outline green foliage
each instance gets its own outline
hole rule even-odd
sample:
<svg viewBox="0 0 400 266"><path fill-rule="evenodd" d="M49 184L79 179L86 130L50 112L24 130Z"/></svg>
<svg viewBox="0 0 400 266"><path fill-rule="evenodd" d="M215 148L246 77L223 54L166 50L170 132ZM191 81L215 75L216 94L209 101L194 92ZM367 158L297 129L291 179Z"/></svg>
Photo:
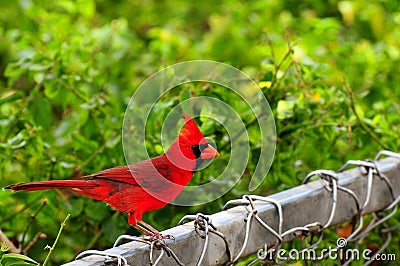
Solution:
<svg viewBox="0 0 400 266"><path fill-rule="evenodd" d="M398 151L400 144L400 96L398 68L400 64L400 26L399 3L395 1L333 1L309 0L300 4L296 1L203 1L192 3L181 1L1 1L0 26L0 188L12 183L36 180L75 178L113 166L125 164L121 141L121 127L126 106L135 89L151 74L166 66L186 60L207 59L225 62L241 69L258 83L273 109L277 130L277 148L274 162L266 180L254 193L266 195L298 185L309 171L321 168L337 170L346 160L371 157L384 148ZM38 232L46 233L47 238L38 240L27 253L37 261L44 261L47 255L42 248L56 239L60 224L68 212L71 217L50 260L54 266L70 260L83 249L103 249L110 246L120 233L135 234L126 222L126 217L101 203L64 191L48 191L31 193L0 191L0 227L13 242L19 243L33 213L47 200L28 228L22 247L26 248ZM240 112L247 127L251 145L250 162L240 182L225 196L204 206L185 207L169 206L144 216L146 221L161 229L175 225L184 214L197 212L214 213L219 211L224 202L247 193L249 180L258 160L260 135L253 116L246 113L247 107L240 99L223 88L212 84L192 83L176 88L162 98L155 107L149 121L146 147L151 157L161 153L160 127L169 110L183 100L196 96L211 96L222 100ZM229 159L230 146L226 139L227 133L218 123L206 119L198 121L204 133L213 138L221 154L206 170L195 175L192 184L203 183L218 175ZM191 111L196 114L208 113L207 106L193 104ZM2 252L2 261L11 256ZM22 262L30 262L24 257L19 257ZM400 241L396 234L393 241Z"/></svg>
<svg viewBox="0 0 400 266"><path fill-rule="evenodd" d="M28 257L24 255L18 254L14 254L10 253L12 254L6 254L2 255L0 261L0 265L9 266L13 265L14 266L18 266L35 265L39 265L38 263Z"/></svg>

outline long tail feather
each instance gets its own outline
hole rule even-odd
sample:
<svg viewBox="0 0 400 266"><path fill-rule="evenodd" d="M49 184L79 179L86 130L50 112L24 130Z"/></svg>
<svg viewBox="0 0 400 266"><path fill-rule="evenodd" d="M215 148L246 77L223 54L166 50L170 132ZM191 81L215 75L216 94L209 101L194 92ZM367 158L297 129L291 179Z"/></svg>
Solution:
<svg viewBox="0 0 400 266"><path fill-rule="evenodd" d="M23 190L26 191L47 190L47 189L68 188L72 189L75 188L79 189L82 188L87 188L99 186L97 184L83 180L51 180L49 181L43 181L35 182L21 183L7 186L5 189L11 189L15 191Z"/></svg>

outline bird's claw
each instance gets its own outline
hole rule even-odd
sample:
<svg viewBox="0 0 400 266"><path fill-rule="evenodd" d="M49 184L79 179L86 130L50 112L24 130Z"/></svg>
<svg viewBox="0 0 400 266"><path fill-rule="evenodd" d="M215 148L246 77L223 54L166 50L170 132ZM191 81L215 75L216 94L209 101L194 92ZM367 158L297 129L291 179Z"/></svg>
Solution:
<svg viewBox="0 0 400 266"><path fill-rule="evenodd" d="M164 235L160 233L154 233L153 235L147 236L147 240L151 242L159 241L163 243L165 246L166 242L166 239L171 239L175 241L175 237L171 235L167 234L168 235Z"/></svg>

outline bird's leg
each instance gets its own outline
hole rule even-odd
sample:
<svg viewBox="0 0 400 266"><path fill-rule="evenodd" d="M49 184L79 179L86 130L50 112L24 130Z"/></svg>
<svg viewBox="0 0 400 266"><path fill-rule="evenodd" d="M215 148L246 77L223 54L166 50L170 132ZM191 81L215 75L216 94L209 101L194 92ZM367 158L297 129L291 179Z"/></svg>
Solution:
<svg viewBox="0 0 400 266"><path fill-rule="evenodd" d="M137 225L139 224L134 225L134 227L140 230L149 236L151 240L156 239L164 240L165 239L174 239L174 237L170 235L163 235L156 229L152 226L143 221L137 221L137 223L139 223L143 226Z"/></svg>
<svg viewBox="0 0 400 266"><path fill-rule="evenodd" d="M118 237L113 246L114 247L118 246L123 240L129 240L142 242L147 243L146 241L151 241L158 240L162 241L163 244L166 244L165 239L175 239L173 236L169 235L163 235L156 229L150 225L144 222L140 221L136 222L138 223L132 224L131 225L135 228L146 234L149 238L149 239L140 238L135 236L126 235L122 235ZM140 222L143 226L139 225Z"/></svg>
<svg viewBox="0 0 400 266"><path fill-rule="evenodd" d="M150 230L153 229L155 230L155 229L151 227L151 229L146 228L146 225L145 227L138 225L140 224L134 224L136 225L131 225L135 228L145 233L146 235L151 236L152 236L158 233L157 229L156 231Z"/></svg>
<svg viewBox="0 0 400 266"><path fill-rule="evenodd" d="M142 212L136 211L129 213L128 222L130 225L146 234L150 239L151 242L155 239L161 240L165 243L165 239L169 239L171 238L175 239L172 236L168 235L163 236L158 230L153 227L142 220Z"/></svg>
<svg viewBox="0 0 400 266"><path fill-rule="evenodd" d="M138 224L139 222L142 226L143 224L143 227L139 226L142 228L145 228L149 231L147 232L151 232L151 235L158 234L160 234L160 232L149 224L143 221L138 221Z"/></svg>

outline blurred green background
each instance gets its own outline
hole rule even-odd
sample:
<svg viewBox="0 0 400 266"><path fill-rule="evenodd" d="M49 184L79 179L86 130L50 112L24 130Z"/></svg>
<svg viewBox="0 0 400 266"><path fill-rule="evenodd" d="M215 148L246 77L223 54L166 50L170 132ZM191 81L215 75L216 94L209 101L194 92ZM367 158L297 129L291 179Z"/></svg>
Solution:
<svg viewBox="0 0 400 266"><path fill-rule="evenodd" d="M274 162L266 180L254 193L268 195L300 184L307 173L316 169L338 169L348 159L372 158L382 148L399 151L400 114L400 1L337 1L333 0L283 1L193 1L95 1L89 0L43 1L21 0L17 1L0 1L0 118L0 188L12 183L38 180L74 178L125 163L121 141L121 128L125 108L136 88L151 74L169 65L188 60L205 59L220 61L241 69L259 84L274 113L277 130L277 148ZM66 191L47 191L31 193L0 192L0 229L17 245L25 249L40 231L48 236L38 240L26 254L42 263L48 252L42 249L55 240L60 224L69 212L71 217L51 258L53 266L72 260L76 254L86 249L102 249L110 247L120 233L137 234L126 222L126 215L116 212L104 204ZM226 201L248 193L247 184L258 159L260 136L252 116L243 116L243 120L248 128L252 151L248 167L239 184L225 196L204 206L184 207L169 206L144 216L144 220L162 230L175 225L184 214L219 212ZM160 125L168 111L184 97L205 95L222 99L239 109L246 104L236 97L230 97L223 88L196 83L183 85L183 90L175 90L161 99L152 118L147 145L151 157L160 154ZM216 122L198 120L204 133L214 138L222 156L205 170L195 175L191 184L206 182L229 161L230 146L224 144L226 134ZM385 240L371 233L369 242L379 246ZM204 106L193 106L192 113L199 114L207 111ZM399 237L398 231L391 242L398 247ZM38 210L36 218L30 222L30 216ZM391 222L396 224L399 214Z"/></svg>

